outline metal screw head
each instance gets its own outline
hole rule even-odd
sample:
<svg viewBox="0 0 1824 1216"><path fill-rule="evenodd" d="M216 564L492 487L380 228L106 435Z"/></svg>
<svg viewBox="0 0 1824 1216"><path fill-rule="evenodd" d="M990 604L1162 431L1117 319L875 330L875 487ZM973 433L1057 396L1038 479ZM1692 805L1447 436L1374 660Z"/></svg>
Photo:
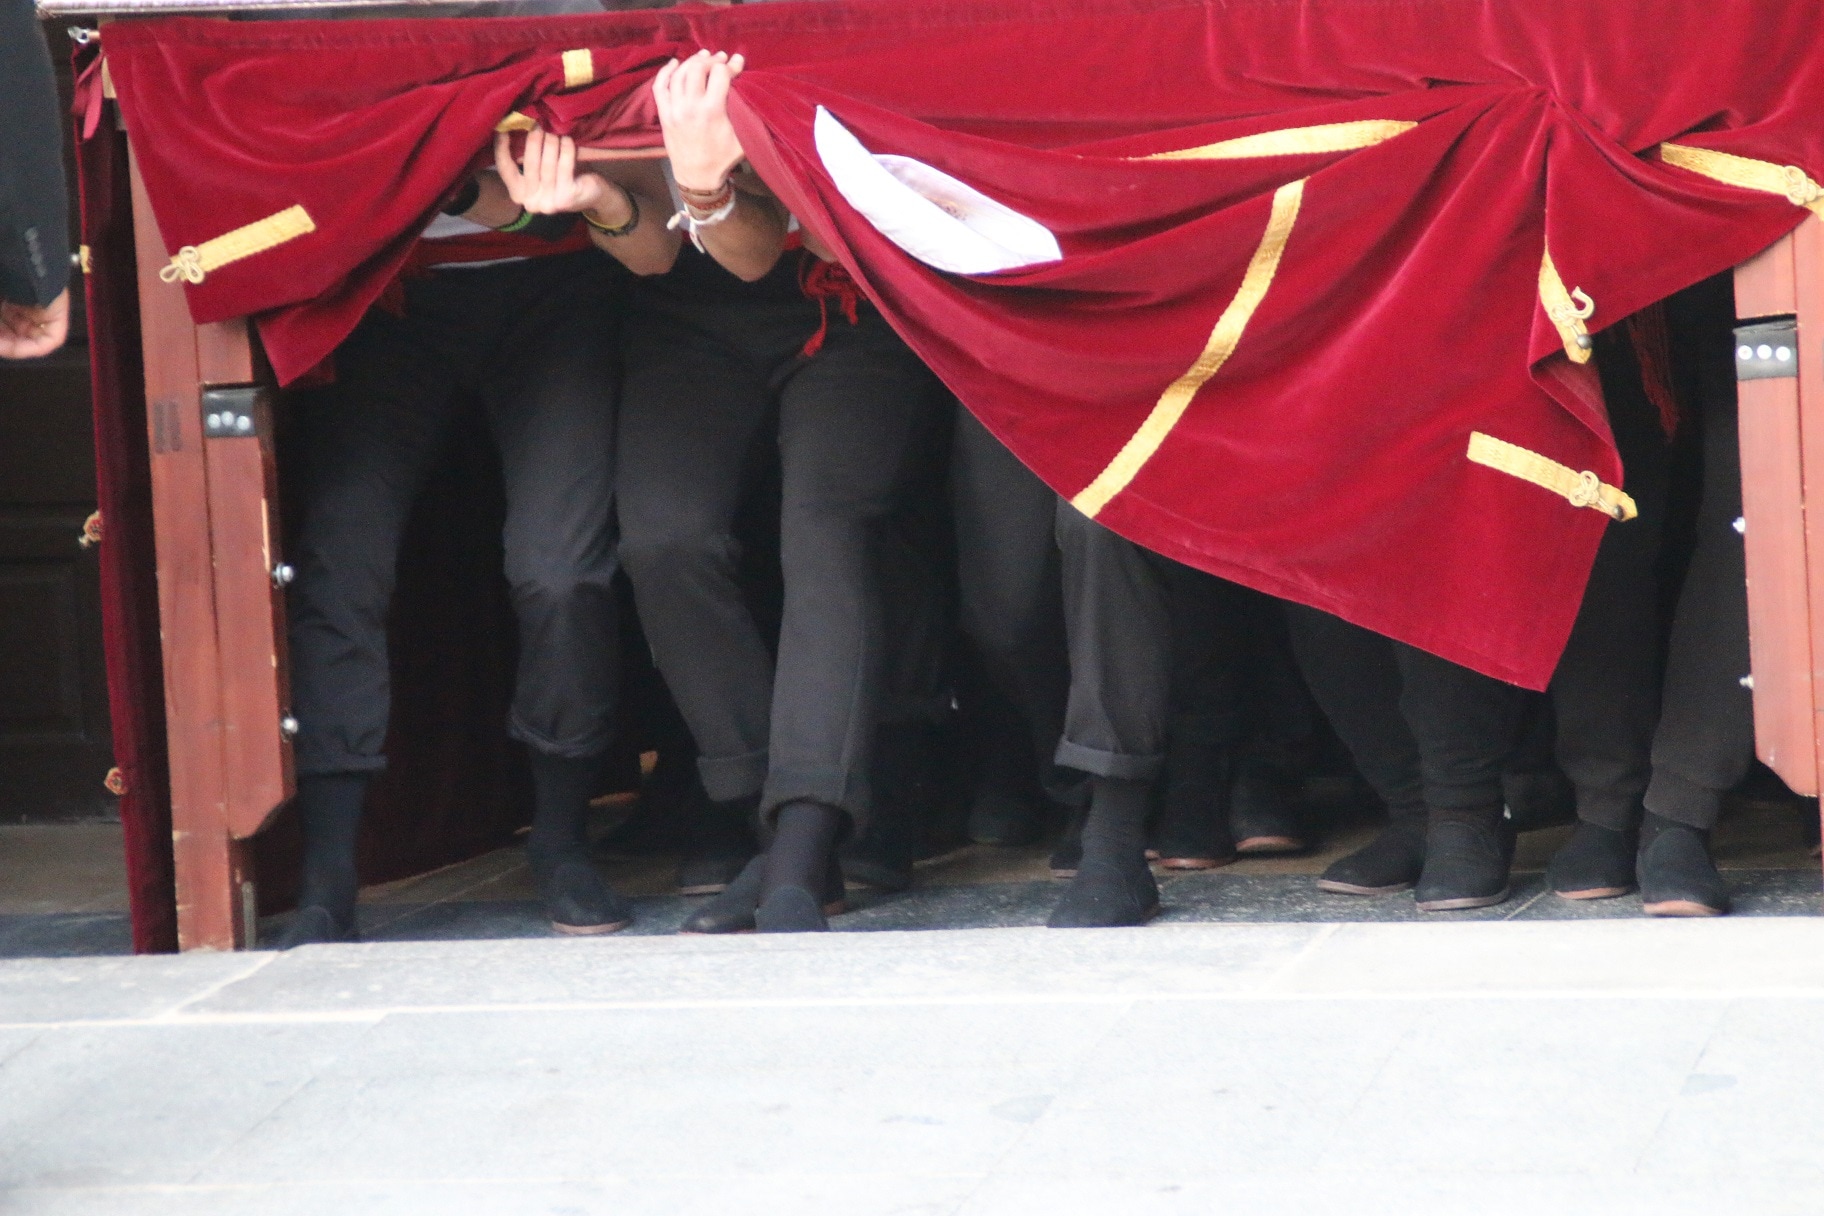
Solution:
<svg viewBox="0 0 1824 1216"><path fill-rule="evenodd" d="M290 585L295 580L295 569L288 563L280 562L273 567L271 573L271 579L275 587L283 588Z"/></svg>
<svg viewBox="0 0 1824 1216"><path fill-rule="evenodd" d="M285 713L280 720L280 729L283 736L289 739L296 737L300 729L300 725L297 719L289 713Z"/></svg>

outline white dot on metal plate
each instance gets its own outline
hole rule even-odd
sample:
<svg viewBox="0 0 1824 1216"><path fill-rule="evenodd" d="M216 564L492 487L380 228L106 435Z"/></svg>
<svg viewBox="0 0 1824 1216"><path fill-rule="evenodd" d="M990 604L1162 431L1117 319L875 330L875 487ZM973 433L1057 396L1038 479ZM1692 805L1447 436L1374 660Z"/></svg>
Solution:
<svg viewBox="0 0 1824 1216"><path fill-rule="evenodd" d="M1761 359L1769 359L1772 355L1772 347L1766 344L1762 344L1756 348L1756 355Z"/></svg>
<svg viewBox="0 0 1824 1216"><path fill-rule="evenodd" d="M212 428L219 428L222 424L221 414L213 413L207 416L206 421L207 425Z"/></svg>
<svg viewBox="0 0 1824 1216"><path fill-rule="evenodd" d="M1751 359L1754 354L1754 348L1748 345L1742 345L1738 347L1737 354L1738 359L1745 361Z"/></svg>
<svg viewBox="0 0 1824 1216"><path fill-rule="evenodd" d="M235 429L243 432L251 430L252 422L251 418L246 416L240 416L235 421Z"/></svg>
<svg viewBox="0 0 1824 1216"><path fill-rule="evenodd" d="M1790 348L1782 346L1776 349L1775 357L1778 361L1783 363L1792 361L1792 352Z"/></svg>

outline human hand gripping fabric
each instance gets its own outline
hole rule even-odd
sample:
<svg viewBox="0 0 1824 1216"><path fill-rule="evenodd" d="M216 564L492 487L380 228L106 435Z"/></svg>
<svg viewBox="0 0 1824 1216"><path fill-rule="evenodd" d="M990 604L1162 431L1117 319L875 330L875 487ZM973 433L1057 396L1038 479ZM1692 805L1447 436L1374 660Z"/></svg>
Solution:
<svg viewBox="0 0 1824 1216"><path fill-rule="evenodd" d="M0 358L12 360L42 357L55 351L64 343L68 331L70 298L67 287L49 305L35 306L0 300Z"/></svg>
<svg viewBox="0 0 1824 1216"><path fill-rule="evenodd" d="M662 133L674 178L681 189L705 193L718 191L745 155L726 110L729 87L745 66L744 56L703 50L682 61L673 60L660 69L652 85Z"/></svg>
<svg viewBox="0 0 1824 1216"><path fill-rule="evenodd" d="M534 129L526 137L522 170L512 157L509 136L497 134L495 148L496 168L511 200L528 212L535 214L593 213L611 228L631 218L632 208L625 192L589 170L577 171L576 143L572 138Z"/></svg>

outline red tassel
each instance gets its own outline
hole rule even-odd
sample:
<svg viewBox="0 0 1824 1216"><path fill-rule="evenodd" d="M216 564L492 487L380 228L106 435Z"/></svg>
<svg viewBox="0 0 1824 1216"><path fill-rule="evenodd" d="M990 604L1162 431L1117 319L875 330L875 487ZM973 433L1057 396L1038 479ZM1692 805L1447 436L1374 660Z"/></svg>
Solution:
<svg viewBox="0 0 1824 1216"><path fill-rule="evenodd" d="M1669 439L1676 435L1682 413L1671 368L1670 338L1663 303L1656 303L1626 318L1626 326L1636 357L1645 394L1657 409L1663 429Z"/></svg>
<svg viewBox="0 0 1824 1216"><path fill-rule="evenodd" d="M817 301L820 312L819 328L801 348L801 355L809 359L821 350L827 336L829 323L828 307L831 300L837 302L844 316L851 325L859 323L860 290L841 263L827 262L813 256L805 256L800 265L800 287L806 297Z"/></svg>

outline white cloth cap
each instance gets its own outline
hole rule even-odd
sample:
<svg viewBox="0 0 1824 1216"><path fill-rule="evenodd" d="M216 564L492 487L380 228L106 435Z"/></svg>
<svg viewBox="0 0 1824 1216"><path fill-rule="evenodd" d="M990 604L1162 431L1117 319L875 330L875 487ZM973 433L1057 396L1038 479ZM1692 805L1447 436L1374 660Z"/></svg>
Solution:
<svg viewBox="0 0 1824 1216"><path fill-rule="evenodd" d="M1044 226L933 167L907 157L871 154L824 106L817 107L814 130L817 149L826 170L848 203L902 250L936 269L961 274L987 274L1062 260L1062 252L1054 235Z"/></svg>

